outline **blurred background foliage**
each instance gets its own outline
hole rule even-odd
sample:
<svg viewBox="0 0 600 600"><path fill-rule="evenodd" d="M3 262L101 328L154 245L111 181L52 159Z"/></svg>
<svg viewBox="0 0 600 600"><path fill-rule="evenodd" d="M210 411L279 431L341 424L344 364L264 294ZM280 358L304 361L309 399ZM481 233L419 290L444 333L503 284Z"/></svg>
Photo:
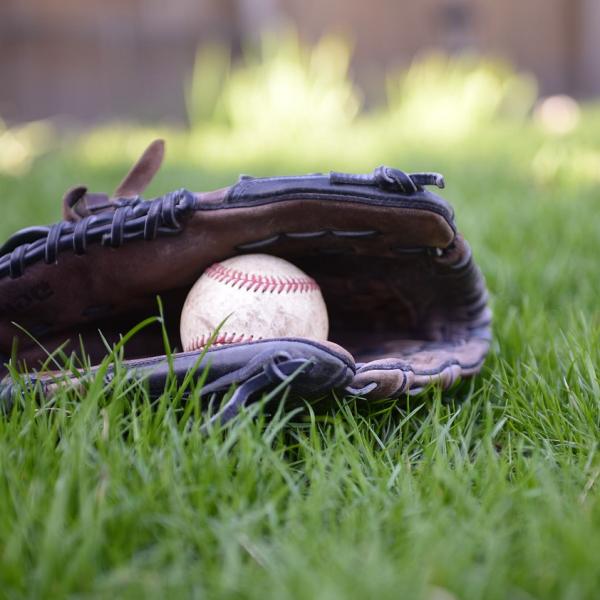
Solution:
<svg viewBox="0 0 600 600"><path fill-rule="evenodd" d="M458 140L495 122L504 121L523 121L529 115L537 96L537 85L533 77L515 71L505 63L471 55L450 57L439 54L430 54L413 62L407 71L392 75L388 79L388 106L384 118L390 120L397 128L410 132L417 138L453 139Z"/></svg>
<svg viewBox="0 0 600 600"><path fill-rule="evenodd" d="M312 45L303 44L293 29L282 33L266 33L255 45L249 45L240 59L233 61L228 46L212 44L199 48L189 79L184 81L188 126L116 121L82 129L57 126L47 120L9 128L0 122L0 173L19 178L31 168L36 158L51 152L68 156L70 163L97 167L122 165L133 161L153 137L165 137L170 156L176 164L227 172L253 169L257 172L335 168L370 169L381 161L407 167L433 168L431 163L420 162L423 157L443 156L449 149L466 155L490 152L525 159L534 178L544 185L556 178L597 181L598 154L591 144L578 141L582 110L574 100L558 97L549 111L542 112L534 76L516 71L505 62L469 54L453 56L429 52L417 56L407 69L392 71L385 76L384 102L364 106L364 93L353 80L349 68L352 53L350 43L341 36L327 35ZM523 143L523 135L513 138L514 131L529 131L531 143ZM566 118L566 126L556 128L556 122Z"/></svg>

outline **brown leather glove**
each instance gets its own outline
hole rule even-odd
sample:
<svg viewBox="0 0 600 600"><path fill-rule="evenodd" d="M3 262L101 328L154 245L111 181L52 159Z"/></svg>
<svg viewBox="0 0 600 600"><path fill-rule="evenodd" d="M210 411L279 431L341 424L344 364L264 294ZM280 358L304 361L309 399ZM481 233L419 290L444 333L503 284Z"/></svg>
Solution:
<svg viewBox="0 0 600 600"><path fill-rule="evenodd" d="M258 392L290 380L291 390L307 398L337 389L375 399L419 392L433 382L447 388L459 377L478 373L490 345L490 314L484 281L473 261L469 247L456 230L452 208L443 199L424 189L431 184L443 188L443 176L433 173L408 173L381 166L369 175L341 174L261 178L243 177L231 187L197 194L183 189L146 202L138 197L161 164L164 145L160 140L151 145L112 196L88 193L82 186L69 191L64 198L64 221L51 226L26 228L12 236L0 250L0 357L6 365L9 355L34 372L47 356L40 346L51 352L66 342L64 350L76 352L82 347L94 364L108 353L102 337L111 344L142 320L157 313L156 295L160 295L165 309L165 323L173 349L179 347L179 315L187 292L206 267L240 253L268 253L287 259L312 276L321 287L330 315L330 342L283 338L211 348L199 363L199 353L178 353L169 367L159 326L142 329L126 346L126 358L139 359L126 364L132 375L148 382L151 394L160 395L169 371L182 379L190 369L207 370L206 392L222 391L237 382L239 393L219 417L225 421ZM58 375L32 373L27 379L50 393ZM4 396L10 400L19 391L5 378ZM24 331L37 339L39 346Z"/></svg>

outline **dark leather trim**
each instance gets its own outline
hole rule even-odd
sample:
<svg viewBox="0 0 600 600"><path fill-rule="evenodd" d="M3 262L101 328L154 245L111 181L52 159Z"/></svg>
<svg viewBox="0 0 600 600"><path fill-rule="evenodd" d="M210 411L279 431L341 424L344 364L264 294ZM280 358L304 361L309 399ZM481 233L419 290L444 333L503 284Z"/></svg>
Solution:
<svg viewBox="0 0 600 600"><path fill-rule="evenodd" d="M440 215L452 225L454 214L450 205L440 197L426 190L421 190L409 195L395 192L368 185L331 184L329 178L324 176L305 176L301 177L288 177L245 179L231 187L223 203L230 207L239 207L251 205L258 205L269 202L299 199L323 201L327 198L373 205L381 205L428 210ZM198 203L198 209L213 210L218 206Z"/></svg>
<svg viewBox="0 0 600 600"><path fill-rule="evenodd" d="M355 375L355 366L352 357L341 349L337 352L331 344L322 344L308 340L293 338L281 338L210 348L201 359L200 351L175 354L169 361L166 356L126 361L122 365L128 377L148 386L150 398L156 398L162 394L170 375L174 375L180 384L192 369L196 378L206 375L201 395L227 391L233 384L241 384L267 369L272 363L291 361L295 364L304 362L305 366L290 383L292 393L308 398L322 395L334 389L342 389L349 385ZM32 374L25 377L26 385L32 387L38 384L49 396L51 387L58 385L76 386L86 382L61 372ZM5 410L12 405L24 391L11 381L3 381L0 387L0 404ZM115 375L114 368L110 365L104 379L108 385ZM97 366L86 373L85 380L92 379L99 370ZM268 385L283 382L267 380Z"/></svg>

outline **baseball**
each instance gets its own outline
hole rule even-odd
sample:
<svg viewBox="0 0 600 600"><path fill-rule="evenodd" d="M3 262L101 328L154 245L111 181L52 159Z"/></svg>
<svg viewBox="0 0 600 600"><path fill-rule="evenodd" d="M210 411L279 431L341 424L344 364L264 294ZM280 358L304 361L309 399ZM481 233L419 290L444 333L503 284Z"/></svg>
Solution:
<svg viewBox="0 0 600 600"><path fill-rule="evenodd" d="M270 338L289 337L299 337L326 341L328 333L328 318L326 306L318 284L297 267L283 259L263 254L237 256L210 266L197 281L188 294L181 313L180 334L184 351L198 350L204 346L222 323L212 345L230 344Z"/></svg>

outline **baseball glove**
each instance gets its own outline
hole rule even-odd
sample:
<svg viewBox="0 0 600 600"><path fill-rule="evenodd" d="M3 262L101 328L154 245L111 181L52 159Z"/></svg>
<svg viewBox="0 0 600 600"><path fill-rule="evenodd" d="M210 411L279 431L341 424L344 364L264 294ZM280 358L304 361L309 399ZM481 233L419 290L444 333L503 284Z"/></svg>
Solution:
<svg viewBox="0 0 600 600"><path fill-rule="evenodd" d="M334 390L375 399L420 392L432 383L447 388L458 378L478 373L490 345L490 314L484 281L463 238L457 232L451 206L424 186L445 187L442 176L435 173L407 173L383 166L366 175L339 173L261 178L243 176L232 187L197 194L183 189L144 202L139 196L162 163L164 144L159 140L152 143L111 197L76 187L64 195L64 220L51 226L26 228L13 235L0 249L0 362L4 365L2 395L9 404L22 393L22 385L34 385L41 394L50 394L67 381L76 386L95 374L93 368L77 374L38 371L51 352L83 353L91 365L102 361L110 347L137 324L157 313L157 295L164 306L163 322L143 328L125 344L125 368L130 376L144 382L153 398L161 394L169 375L181 380L204 376L202 394L212 394L237 386L227 403L211 418L226 422L250 401L283 384L294 394L310 400ZM294 338L260 340L165 356L164 330L174 350L179 346L179 315L189 288L209 265L237 254L258 252L279 256L297 265L319 283L330 314L330 343ZM102 373L108 385L115 369L110 365ZM25 379L6 376L10 365L11 373L27 371Z"/></svg>

